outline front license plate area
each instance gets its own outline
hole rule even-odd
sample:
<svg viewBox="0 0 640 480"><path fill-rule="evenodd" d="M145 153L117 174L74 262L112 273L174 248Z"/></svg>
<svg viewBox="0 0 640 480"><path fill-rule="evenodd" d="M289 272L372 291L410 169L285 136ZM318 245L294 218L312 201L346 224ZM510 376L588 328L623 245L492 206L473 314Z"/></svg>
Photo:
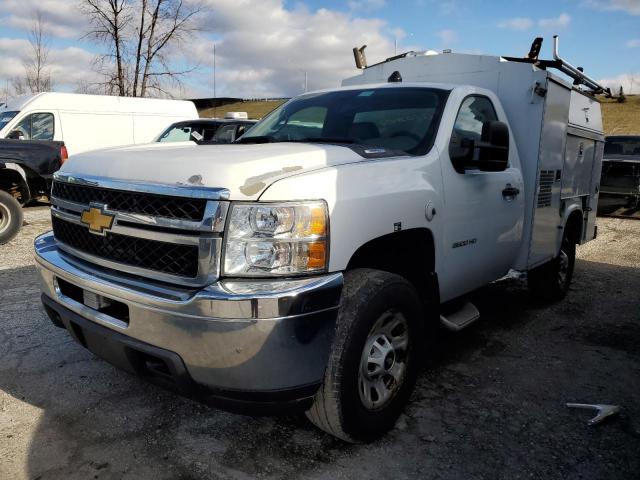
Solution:
<svg viewBox="0 0 640 480"><path fill-rule="evenodd" d="M121 302L81 288L61 278L57 278L58 287L63 295L87 307L125 323L129 325L129 307L125 304Z"/></svg>
<svg viewBox="0 0 640 480"><path fill-rule="evenodd" d="M101 295L85 290L83 290L83 301L84 305L94 309L100 311L108 307L112 304L111 300Z"/></svg>

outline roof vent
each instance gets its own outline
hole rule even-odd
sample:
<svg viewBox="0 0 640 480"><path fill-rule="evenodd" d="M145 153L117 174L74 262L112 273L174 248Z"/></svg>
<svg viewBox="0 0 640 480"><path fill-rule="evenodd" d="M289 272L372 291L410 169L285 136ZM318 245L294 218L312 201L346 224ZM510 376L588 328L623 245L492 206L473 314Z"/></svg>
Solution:
<svg viewBox="0 0 640 480"><path fill-rule="evenodd" d="M398 83L402 82L402 77L399 71L394 71L388 78L388 82L391 83Z"/></svg>

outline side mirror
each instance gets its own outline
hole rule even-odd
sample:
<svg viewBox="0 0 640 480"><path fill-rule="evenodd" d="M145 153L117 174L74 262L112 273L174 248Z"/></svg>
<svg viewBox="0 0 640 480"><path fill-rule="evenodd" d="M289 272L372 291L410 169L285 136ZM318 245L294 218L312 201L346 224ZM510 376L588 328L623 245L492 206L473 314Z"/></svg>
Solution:
<svg viewBox="0 0 640 480"><path fill-rule="evenodd" d="M478 168L483 171L504 171L508 165L509 143L509 130L506 123L498 121L483 122L481 141L477 146L479 150L479 155Z"/></svg>
<svg viewBox="0 0 640 480"><path fill-rule="evenodd" d="M8 134L6 138L9 139L24 140L24 134L22 131L18 130L13 130Z"/></svg>
<svg viewBox="0 0 640 480"><path fill-rule="evenodd" d="M449 150L450 158L454 165L454 167L459 173L463 173L467 169L477 169L483 171L487 171L496 172L505 170L508 165L509 139L509 131L508 127L504 122L494 121L483 122L481 137L479 141L470 137L463 137L452 140Z"/></svg>

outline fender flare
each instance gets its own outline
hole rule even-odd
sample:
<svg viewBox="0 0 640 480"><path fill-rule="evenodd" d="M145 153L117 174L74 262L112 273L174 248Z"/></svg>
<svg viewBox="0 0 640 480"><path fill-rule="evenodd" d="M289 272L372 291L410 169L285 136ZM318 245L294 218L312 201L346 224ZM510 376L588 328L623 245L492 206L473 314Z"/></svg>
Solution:
<svg viewBox="0 0 640 480"><path fill-rule="evenodd" d="M584 213L581 205L577 201L571 203L564 212L563 217L562 224L562 228L563 236L565 232L570 221L576 224L576 228L578 229L575 239L576 243L578 244L582 243L584 232ZM571 218L575 218L579 218L579 221L570 220Z"/></svg>

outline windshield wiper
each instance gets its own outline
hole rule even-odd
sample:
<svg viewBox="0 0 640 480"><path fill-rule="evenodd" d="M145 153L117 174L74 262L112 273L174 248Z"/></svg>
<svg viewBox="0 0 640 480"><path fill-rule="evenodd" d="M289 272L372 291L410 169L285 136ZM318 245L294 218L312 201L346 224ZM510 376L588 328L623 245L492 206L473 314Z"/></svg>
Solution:
<svg viewBox="0 0 640 480"><path fill-rule="evenodd" d="M283 142L298 143L316 143L339 144L352 144L359 143L357 138L349 137L306 137L298 139L293 139L279 138L272 136L252 136L248 137L242 137L233 143L247 144L256 143L254 144L265 143L279 143Z"/></svg>
<svg viewBox="0 0 640 480"><path fill-rule="evenodd" d="M278 141L277 139L271 136L254 136L244 137L244 136L239 139L234 141L233 143L244 144L253 144L272 143Z"/></svg>
<svg viewBox="0 0 640 480"><path fill-rule="evenodd" d="M299 139L285 140L289 142L306 143L315 143L344 144L351 144L358 143L358 139L351 137L307 137Z"/></svg>

